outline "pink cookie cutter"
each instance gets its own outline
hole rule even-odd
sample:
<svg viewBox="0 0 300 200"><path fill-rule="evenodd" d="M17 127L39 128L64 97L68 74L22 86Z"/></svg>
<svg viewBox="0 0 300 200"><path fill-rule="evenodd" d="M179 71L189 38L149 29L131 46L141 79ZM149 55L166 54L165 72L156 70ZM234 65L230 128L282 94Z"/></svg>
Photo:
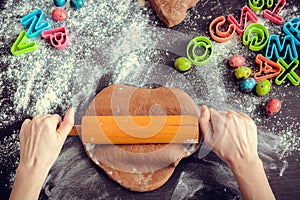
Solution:
<svg viewBox="0 0 300 200"><path fill-rule="evenodd" d="M258 20L257 16L254 13L248 6L244 6L241 11L240 20L240 22L237 21L232 14L228 15L227 21L231 24L234 24L236 27L236 32L239 34L243 34L246 27L246 22L250 21L251 22L256 23Z"/></svg>
<svg viewBox="0 0 300 200"><path fill-rule="evenodd" d="M57 27L59 28L50 29L52 30L47 30L42 32L42 37L45 39L50 39L51 45L60 50L64 48L68 45L68 39L67 32L65 27Z"/></svg>
<svg viewBox="0 0 300 200"><path fill-rule="evenodd" d="M264 10L264 12L263 16L276 24L278 24L278 25L283 23L283 18L278 15L282 9L285 5L286 4L286 0L278 0L278 2L272 11L271 11L267 9Z"/></svg>

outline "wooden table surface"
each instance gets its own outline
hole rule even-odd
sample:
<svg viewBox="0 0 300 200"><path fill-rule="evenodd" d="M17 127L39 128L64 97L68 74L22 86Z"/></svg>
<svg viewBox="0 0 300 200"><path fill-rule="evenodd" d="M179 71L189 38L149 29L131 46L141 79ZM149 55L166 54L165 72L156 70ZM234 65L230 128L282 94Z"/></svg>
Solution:
<svg viewBox="0 0 300 200"><path fill-rule="evenodd" d="M84 153L80 139L75 137L67 139L60 156L51 171L39 199L175 199L240 199L241 197L231 172L213 153L209 153L203 160L198 151L192 156L181 161L169 181L159 189L146 193L135 193L127 190L107 178L101 169L92 163ZM258 104L248 112L256 121L260 130L259 135L259 150L262 157L271 186L277 199L300 199L300 181L299 148L300 124L300 92L299 87L290 86L286 82L284 86L275 86L267 97L262 98L251 94L251 99ZM200 33L209 37L207 30L210 22L216 17L222 15L226 16L231 13L238 16L242 7L247 3L245 1L233 0L212 0L200 0L196 7L188 12L188 19L181 24L170 29L182 33L191 38ZM27 116L18 115L17 121L7 124L1 124L0 133L0 199L7 199L10 193L13 175L16 168L19 154L17 146L18 137L11 138L12 134L17 134L22 122ZM225 65L223 77L227 90L235 90L228 93L227 99L229 107L240 100L242 106L247 106L247 95L236 89L237 82L232 76L232 70L225 66L227 61L223 60L221 64ZM283 103L283 110L272 118L265 116L263 106L266 100L274 96L281 99ZM285 21L295 17L300 17L300 0L292 0L287 2L282 14ZM201 91L201 81L194 81L199 72L194 69L183 75L190 83L196 94L195 99L198 105L202 104L199 98L203 98ZM5 44L0 47L0 70L4 71L14 67L1 62L1 58L9 56L9 50L13 40L6 40L4 36L0 36L0 41ZM110 74L106 74L100 78L97 91L113 82ZM172 60L179 55L171 52L163 55L164 65L171 66ZM242 49L248 63L254 64L253 59L256 53ZM165 27L153 13L149 11L151 20L157 22L150 26ZM14 91L2 91L1 99L5 99L9 95L14 95ZM205 102L214 108L214 102L220 100L216 97ZM5 10L6 0L0 4L0 10ZM244 108L233 106L237 110L248 111ZM264 25L271 27L275 25L269 22ZM57 112L62 114L64 110L57 108ZM212 63L202 67L210 67L215 63ZM6 104L10 105L14 103L7 100ZM217 55L221 49L215 48ZM10 80L5 84L14 84ZM273 147L281 142L281 146ZM76 49L76 43L71 47ZM300 75L300 69L295 70ZM12 110L12 115L17 114ZM164 73L170 73L167 69ZM297 46L298 54L300 48ZM165 78L161 75L160 79Z"/></svg>

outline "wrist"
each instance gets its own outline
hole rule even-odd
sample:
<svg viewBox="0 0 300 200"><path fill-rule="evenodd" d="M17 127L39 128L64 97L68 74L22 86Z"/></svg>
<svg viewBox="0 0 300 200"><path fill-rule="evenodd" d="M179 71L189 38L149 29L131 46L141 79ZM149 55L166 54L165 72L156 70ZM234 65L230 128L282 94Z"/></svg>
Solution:
<svg viewBox="0 0 300 200"><path fill-rule="evenodd" d="M262 168L263 170L263 164L260 158L258 157L250 160L243 160L235 162L234 161L229 163L227 163L230 168L235 175L244 175L250 172L249 171L249 170L254 172L255 171Z"/></svg>
<svg viewBox="0 0 300 200"><path fill-rule="evenodd" d="M17 174L24 176L28 175L32 177L46 177L48 174L51 168L43 165L27 165L20 163L18 167L17 168Z"/></svg>

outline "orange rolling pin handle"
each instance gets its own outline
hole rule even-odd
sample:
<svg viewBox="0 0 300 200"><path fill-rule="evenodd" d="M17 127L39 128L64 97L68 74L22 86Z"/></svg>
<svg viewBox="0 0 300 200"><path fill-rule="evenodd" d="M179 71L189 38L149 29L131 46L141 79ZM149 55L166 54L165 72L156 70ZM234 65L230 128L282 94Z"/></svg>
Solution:
<svg viewBox="0 0 300 200"><path fill-rule="evenodd" d="M229 24L229 26L227 30L225 31L220 31L219 27L223 26L225 24L226 20L224 16L220 16L216 18L210 23L209 30L211 37L216 41L221 43L229 41L232 37L235 32L236 28L237 27L233 24ZM213 28L213 27L215 26L215 32Z"/></svg>
<svg viewBox="0 0 300 200"><path fill-rule="evenodd" d="M81 126L79 125L74 125L68 135L69 136L79 136L81 131Z"/></svg>

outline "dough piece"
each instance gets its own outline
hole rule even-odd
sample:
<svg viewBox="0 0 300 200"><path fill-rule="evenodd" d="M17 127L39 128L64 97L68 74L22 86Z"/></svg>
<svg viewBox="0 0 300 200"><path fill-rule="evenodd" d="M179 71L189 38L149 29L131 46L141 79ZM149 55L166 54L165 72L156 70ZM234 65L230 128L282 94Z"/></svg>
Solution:
<svg viewBox="0 0 300 200"><path fill-rule="evenodd" d="M104 170L109 177L124 187L134 191L144 192L153 190L163 185L169 178L172 174L176 166L181 159L190 155L199 148L200 144L152 144L130 145L98 145L84 144L85 150L87 154L98 166ZM87 116L102 115L110 116L113 115L162 115L191 115L200 116L197 107L191 98L187 94L180 90L175 88L169 88L163 87L155 89L146 89L138 88L122 85L113 85L102 90L94 99L89 106L86 113Z"/></svg>
<svg viewBox="0 0 300 200"><path fill-rule="evenodd" d="M172 27L179 24L185 19L187 10L195 6L199 0L148 0L150 4L156 12L158 16L168 27Z"/></svg>

